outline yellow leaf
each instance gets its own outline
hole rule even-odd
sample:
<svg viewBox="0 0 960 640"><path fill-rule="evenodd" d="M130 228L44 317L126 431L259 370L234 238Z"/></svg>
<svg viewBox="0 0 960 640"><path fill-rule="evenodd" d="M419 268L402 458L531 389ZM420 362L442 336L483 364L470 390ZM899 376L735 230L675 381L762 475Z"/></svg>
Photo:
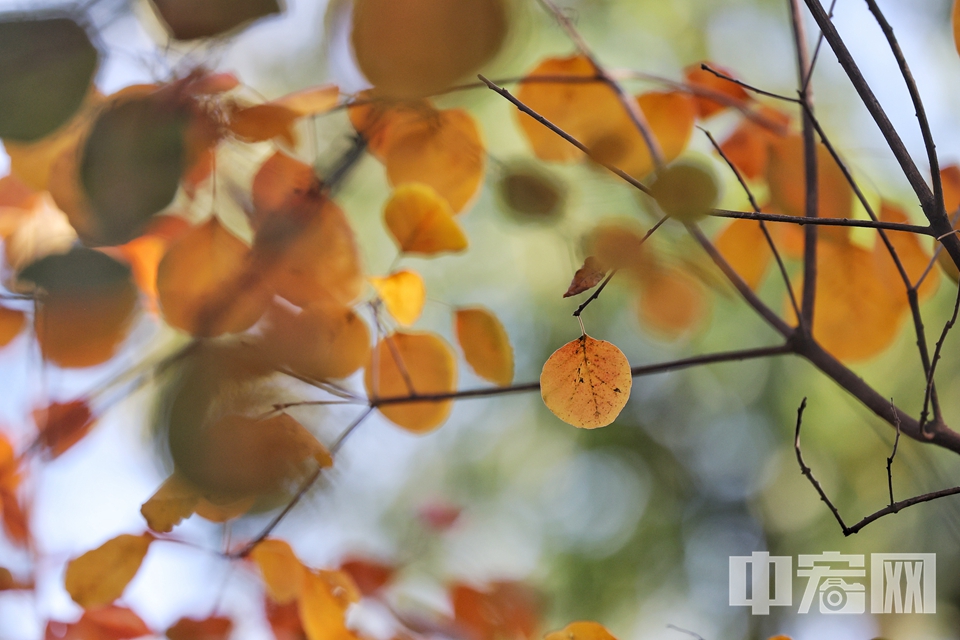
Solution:
<svg viewBox="0 0 960 640"><path fill-rule="evenodd" d="M422 312L426 298L426 291L424 282L419 273L405 269L393 273L386 277L373 277L369 278L372 285L390 313L402 326L409 326L416 322Z"/></svg>
<svg viewBox="0 0 960 640"><path fill-rule="evenodd" d="M352 310L334 306L330 307L320 305L306 308L297 315L276 305L267 315L264 332L264 348L268 357L300 374L315 380L347 377L359 369L368 361L371 348L370 334L366 324Z"/></svg>
<svg viewBox="0 0 960 640"><path fill-rule="evenodd" d="M164 318L170 325L196 336L207 337L243 331L253 325L265 312L273 293L257 278L246 287L244 280L248 270L250 250L246 244L227 230L214 216L204 223L189 230L173 243L159 264L157 276L158 299Z"/></svg>
<svg viewBox="0 0 960 640"><path fill-rule="evenodd" d="M356 637L346 626L345 616L347 607L359 598L359 592L351 579L342 572L321 571L306 573L298 603L299 614L307 640L352 640Z"/></svg>
<svg viewBox="0 0 960 640"><path fill-rule="evenodd" d="M151 530L160 533L168 533L181 522L193 514L197 505L201 499L201 495L197 489L178 474L175 473L168 477L156 492L141 507L141 512Z"/></svg>
<svg viewBox="0 0 960 640"><path fill-rule="evenodd" d="M398 186L409 183L427 184L448 202L453 212L461 212L478 192L484 177L486 153L476 122L468 112L458 109L438 111L435 118L408 119L399 124L391 133L390 143L385 152L384 161L391 185Z"/></svg>
<svg viewBox="0 0 960 640"><path fill-rule="evenodd" d="M467 238L454 219L449 204L429 186L420 184L408 184L397 188L386 205L384 215L386 225L403 252L429 256L444 252L458 252L467 249Z"/></svg>
<svg viewBox="0 0 960 640"><path fill-rule="evenodd" d="M506 331L496 316L483 307L456 309L456 329L457 339L464 353L466 360L479 376L500 386L507 386L513 381L514 369L513 351Z"/></svg>
<svg viewBox="0 0 960 640"><path fill-rule="evenodd" d="M590 621L580 621L571 623L561 630L549 633L544 636L544 640L616 640L616 638L604 627L598 623Z"/></svg>
<svg viewBox="0 0 960 640"><path fill-rule="evenodd" d="M596 428L606 426L614 421L628 401L632 384L632 376L629 363L623 353L611 343L585 335L565 345L552 354L543 367L540 379L542 397L546 405L557 417L571 425L583 428Z"/></svg>
<svg viewBox="0 0 960 640"><path fill-rule="evenodd" d="M265 586L270 597L279 604L283 604L291 602L300 596L303 590L308 571L299 560L288 543L278 539L266 539L259 543L250 554L251 559L257 564L263 576Z"/></svg>
<svg viewBox="0 0 960 640"><path fill-rule="evenodd" d="M456 391L457 373L455 356L450 346L440 337L431 333L396 332L384 338L373 351L370 364L366 367L364 380L367 393L372 399L391 398L403 398L413 395L447 394ZM425 401L382 404L378 406L383 415L400 427L416 433L428 432L440 426L447 418L452 408L452 400L432 401Z"/></svg>
<svg viewBox="0 0 960 640"><path fill-rule="evenodd" d="M136 574L154 538L148 534L138 536L126 534L109 540L101 546L84 554L68 563L65 578L65 587L74 601L84 608L92 608L109 604L121 596L127 585Z"/></svg>

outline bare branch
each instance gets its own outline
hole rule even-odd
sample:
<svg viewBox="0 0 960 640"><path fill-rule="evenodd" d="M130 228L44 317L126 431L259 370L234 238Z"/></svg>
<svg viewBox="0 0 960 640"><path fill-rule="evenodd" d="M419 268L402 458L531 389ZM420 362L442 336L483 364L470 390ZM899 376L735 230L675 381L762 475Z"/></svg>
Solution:
<svg viewBox="0 0 960 640"><path fill-rule="evenodd" d="M898 415L896 421L896 435L891 454L887 459L887 468L888 484L890 503L891 506L895 504L892 477L892 464L897 453L901 434L901 424ZM891 397L891 407L894 407L893 399Z"/></svg>
<svg viewBox="0 0 960 640"><path fill-rule="evenodd" d="M713 68L705 63L701 63L701 69L710 73L722 79L735 84L751 92L761 95L779 100L797 104L802 102L798 99L767 91L749 84Z"/></svg>
<svg viewBox="0 0 960 640"><path fill-rule="evenodd" d="M920 417L920 425L922 430L926 433L928 411L929 405L934 394L935 387L934 380L937 365L941 357L942 348L945 342L947 335L954 326L960 313L960 288L958 288L957 296L952 314L950 318L946 323L936 344L932 362L927 375L924 402Z"/></svg>
<svg viewBox="0 0 960 640"><path fill-rule="evenodd" d="M734 211L721 209L716 209L710 215L715 217L756 220L771 222L795 224L800 226L809 225L848 227L883 229L912 233L927 236L931 235L929 227L903 223L843 218L823 218L809 219L804 217L779 214Z"/></svg>

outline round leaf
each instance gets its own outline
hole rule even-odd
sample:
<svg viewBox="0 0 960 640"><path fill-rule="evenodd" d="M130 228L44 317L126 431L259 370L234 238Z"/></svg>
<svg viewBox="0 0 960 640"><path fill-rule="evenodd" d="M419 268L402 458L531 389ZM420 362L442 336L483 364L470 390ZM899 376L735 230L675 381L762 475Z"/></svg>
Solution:
<svg viewBox="0 0 960 640"><path fill-rule="evenodd" d="M513 351L506 331L496 316L483 307L457 309L455 316L455 324L457 339L468 363L479 376L500 386L507 386L513 381L514 369Z"/></svg>
<svg viewBox="0 0 960 640"><path fill-rule="evenodd" d="M429 256L444 252L458 252L467 249L468 240L454 219L449 204L443 199L429 186L420 184L408 184L397 188L385 206L384 216L386 226L403 252Z"/></svg>
<svg viewBox="0 0 960 640"><path fill-rule="evenodd" d="M137 573L153 539L150 535L121 535L108 541L98 548L90 551L73 560L68 564L65 577L65 588L76 603L85 608L93 608L109 604L121 596L127 585Z"/></svg>
<svg viewBox="0 0 960 640"><path fill-rule="evenodd" d="M596 428L606 426L614 421L629 399L632 382L630 365L623 353L614 345L608 342L594 339L586 334L565 345L552 354L545 364L540 377L541 392L545 404L557 417L571 425L582 428Z"/></svg>

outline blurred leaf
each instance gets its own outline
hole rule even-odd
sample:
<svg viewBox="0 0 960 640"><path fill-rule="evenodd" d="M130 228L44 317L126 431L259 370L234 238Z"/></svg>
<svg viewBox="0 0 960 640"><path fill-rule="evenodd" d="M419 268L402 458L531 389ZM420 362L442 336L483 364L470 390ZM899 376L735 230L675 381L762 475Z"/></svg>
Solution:
<svg viewBox="0 0 960 640"><path fill-rule="evenodd" d="M456 391L457 373L455 356L450 346L440 336L430 333L416 333L396 332L385 337L373 350L370 364L366 367L364 381L368 396L372 399L391 398L401 398L413 395L447 394ZM453 404L451 400L427 401L380 404L379 409L384 416L402 428L415 433L429 432L441 425L449 415Z"/></svg>
<svg viewBox="0 0 960 640"><path fill-rule="evenodd" d="M468 363L477 375L500 386L507 386L513 381L514 371L514 354L506 330L494 314L482 307L458 308L455 313L455 326L457 339Z"/></svg>
<svg viewBox="0 0 960 640"><path fill-rule="evenodd" d="M170 640L228 640L233 630L233 623L231 618L213 616L205 619L195 619L184 617L167 630L166 635Z"/></svg>
<svg viewBox="0 0 960 640"><path fill-rule="evenodd" d="M417 272L406 269L402 269L384 277L370 277L369 280L388 311L400 325L406 327L414 324L421 315L426 298L426 289L423 279Z"/></svg>
<svg viewBox="0 0 960 640"><path fill-rule="evenodd" d="M508 211L516 220L546 223L556 222L563 214L567 195L566 185L551 175L531 164L521 163L512 163L501 169L500 179L497 184L499 196Z"/></svg>
<svg viewBox="0 0 960 640"><path fill-rule="evenodd" d="M272 600L279 604L285 604L291 602L300 597L303 591L308 571L299 560L287 542L277 539L266 539L259 543L250 554L250 558L257 564L263 577L267 592Z"/></svg>
<svg viewBox="0 0 960 640"><path fill-rule="evenodd" d="M739 276L754 290L758 288L773 258L773 254L769 247L759 221L751 220L733 220L720 234L715 241L716 248Z"/></svg>
<svg viewBox="0 0 960 640"><path fill-rule="evenodd" d="M719 199L719 186L713 171L706 165L690 161L680 161L669 165L656 173L649 185L650 194L664 213L684 223L698 222L712 211Z"/></svg>
<svg viewBox="0 0 960 640"><path fill-rule="evenodd" d="M250 272L250 248L222 226L216 216L211 216L206 222L187 231L170 246L157 268L157 288L159 304L164 318L170 325L200 338L244 331L253 325L265 313L273 294L259 276Z"/></svg>
<svg viewBox="0 0 960 640"><path fill-rule="evenodd" d="M384 212L385 224L402 252L430 256L444 252L457 252L465 250L468 244L467 238L453 217L453 213L448 204L430 186L419 184L408 184L397 188L386 205Z"/></svg>
<svg viewBox="0 0 960 640"><path fill-rule="evenodd" d="M805 216L805 168L803 140L800 135L796 134L770 142L766 178L769 186L771 202L777 212L798 217ZM840 167L823 144L818 144L817 148L818 216L826 218L851 218L854 193ZM849 229L844 227L826 227L819 229L820 236L841 239L848 237Z"/></svg>
<svg viewBox="0 0 960 640"><path fill-rule="evenodd" d="M348 574L357 586L361 594L368 597L378 592L393 579L397 569L393 565L387 564L364 558L350 558L341 563L340 570Z"/></svg>
<svg viewBox="0 0 960 640"><path fill-rule="evenodd" d="M539 624L540 608L539 596L530 588L518 582L493 582L483 591L464 584L455 584L450 589L450 596L454 611L454 616L458 626L464 630L472 640L496 640L500 638L510 638L518 640L533 638Z"/></svg>
<svg viewBox="0 0 960 640"><path fill-rule="evenodd" d="M498 52L504 41L507 30L506 8L501 0L415 0L399 3L392 0L356 0L354 4L351 40L359 67L379 93L403 98L420 97L442 90L463 77L475 72Z"/></svg>
<svg viewBox="0 0 960 640"><path fill-rule="evenodd" d="M78 165L79 182L92 218L90 231L84 239L87 243L111 245L122 244L140 235L153 215L164 209L172 202L184 173L190 165L186 138L192 119L181 84L173 84L146 94L116 97L97 117L83 146Z"/></svg>
<svg viewBox="0 0 960 640"><path fill-rule="evenodd" d="M128 640L148 635L153 633L136 613L128 609L111 605L85 611L79 622L73 623L48 622L45 633L45 640Z"/></svg>
<svg viewBox="0 0 960 640"><path fill-rule="evenodd" d="M8 14L0 20L0 138L22 141L34 141L49 135L66 122L76 113L89 90L98 64L98 53L84 29L73 20L64 17L42 18Z"/></svg>
<svg viewBox="0 0 960 640"><path fill-rule="evenodd" d="M720 145L723 154L747 180L756 180L766 173L769 154L769 145L784 136L780 133L745 117L741 123ZM767 106L760 106L755 112L785 130L791 118L786 114Z"/></svg>
<svg viewBox="0 0 960 640"><path fill-rule="evenodd" d="M75 444L87 434L94 424L95 419L91 412L88 404L82 400L77 400L67 403L54 403L43 409L34 410L33 416L39 430L38 442L55 458L63 453Z"/></svg>
<svg viewBox="0 0 960 640"><path fill-rule="evenodd" d="M264 347L267 357L313 380L320 380L344 378L354 373L368 361L371 348L370 332L363 320L350 309L334 306L319 306L309 307L297 314L275 305L267 315L264 330Z"/></svg>
<svg viewBox="0 0 960 640"><path fill-rule="evenodd" d="M85 367L103 363L112 357L125 337L132 321L137 302L136 288L131 280L129 268L100 252L75 246L69 253L50 255L28 266L19 273L20 280L34 283L44 291L34 322L37 339L44 358L62 367Z"/></svg>
<svg viewBox="0 0 960 640"><path fill-rule="evenodd" d="M368 151L381 161L385 161L386 155L395 139L422 121L436 121L439 116L438 112L427 100L399 100L385 99L368 90L360 93L353 99L354 104L348 108L350 122L366 142Z"/></svg>
<svg viewBox="0 0 960 640"><path fill-rule="evenodd" d="M540 377L541 393L546 407L563 421L580 428L596 428L608 425L614 421L628 401L632 384L632 377L629 363L623 353L614 345L605 341L594 339L586 334L568 343L552 354L545 363Z"/></svg>
<svg viewBox="0 0 960 640"><path fill-rule="evenodd" d="M640 322L647 328L668 339L674 339L697 326L706 315L709 307L709 301L702 285L695 277L677 267L651 265L638 280L640 293L638 308Z"/></svg>
<svg viewBox="0 0 960 640"><path fill-rule="evenodd" d="M746 103L752 99L744 88L735 83L720 77L702 68L700 63L686 67L684 71L685 80L688 84L726 97L735 103ZM699 95L694 98L696 102L698 117L704 119L729 108L729 104L704 96ZM731 71L721 66L708 63L708 66L729 77L736 77Z"/></svg>
<svg viewBox="0 0 960 640"><path fill-rule="evenodd" d="M192 515L201 499L200 491L177 473L173 473L141 507L140 511L151 530L160 533L168 533L181 522Z"/></svg>
<svg viewBox="0 0 960 640"><path fill-rule="evenodd" d="M126 587L136 574L154 538L148 534L138 536L125 534L108 541L96 549L89 551L68 563L65 576L65 588L75 602L86 609L90 609L109 604L121 596Z"/></svg>
<svg viewBox="0 0 960 640"><path fill-rule="evenodd" d="M466 110L452 109L436 112L435 118L406 119L395 124L389 145L385 149L384 162L391 185L397 187L409 183L420 183L428 185L449 202L454 213L460 212L474 199L482 184L485 170L486 150L475 120Z"/></svg>
<svg viewBox="0 0 960 640"><path fill-rule="evenodd" d="M586 242L588 254L596 257L598 263L597 267L605 271L614 270L626 270L633 274L637 273L643 270L649 260L645 254L642 230L631 223L616 221L602 222L591 232Z"/></svg>
<svg viewBox="0 0 960 640"><path fill-rule="evenodd" d="M198 3L193 0L149 0L155 9L172 37L179 40L189 40L222 35L255 20L271 15L281 13L283 9L278 0L208 0Z"/></svg>
<svg viewBox="0 0 960 640"><path fill-rule="evenodd" d="M886 235L898 256L911 283L916 283L927 268L932 258L931 254L922 246L920 236L906 232L887 230ZM885 274L892 291L900 291L905 298L906 293L903 281L883 240L878 237L874 245L874 254L878 263L878 270ZM909 223L906 212L896 204L883 200L880 205L879 219L886 222ZM939 285L940 274L936 269L932 269L918 289L919 300L927 299L935 293Z"/></svg>

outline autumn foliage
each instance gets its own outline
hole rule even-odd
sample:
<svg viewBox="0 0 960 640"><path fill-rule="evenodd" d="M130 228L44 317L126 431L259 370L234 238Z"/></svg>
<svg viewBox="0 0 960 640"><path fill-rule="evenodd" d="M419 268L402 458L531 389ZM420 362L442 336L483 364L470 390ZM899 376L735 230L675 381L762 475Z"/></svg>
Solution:
<svg viewBox="0 0 960 640"><path fill-rule="evenodd" d="M102 55L84 16L0 15L0 133L12 167L0 183L0 235L5 243L0 348L24 339L35 345L45 368L71 370L114 364L142 338L136 327L153 325L161 359L134 366L116 384L157 382L155 430L170 475L142 505L142 526L67 561L63 586L83 612L74 622L48 621L47 638L132 638L163 631L172 640L229 637L233 622L227 617L183 618L168 629L151 629L120 600L153 546L177 543L178 526L192 517L225 524L251 513L278 512L280 519L332 467L345 438L372 413L413 434L441 429L461 397L539 390L547 409L572 426L591 430L616 423L645 364L595 333L587 307L608 284L629 298L638 329L663 342L688 340L710 327L713 300L734 291L767 311L796 355L820 354L836 372L880 355L894 343L919 305L959 276L949 254L909 227L915 217L907 203L862 196L842 155L822 138L810 145L798 106L756 97L719 66L692 64L678 77L629 91L585 50L543 59L506 82L486 80L520 107L501 126L517 130L532 159L527 164L502 162L472 108L448 107L442 95L486 86L459 87L496 60L510 36L512 4L498 0L353 0L350 43L370 89L351 94L327 83L268 100L257 98L240 76L199 66L104 96L93 81ZM447 330L421 322L436 300L419 265L471 253L470 223L485 189L494 189L503 208L526 223L550 224L563 215L565 187L549 170L579 164L616 173L635 193L643 217L607 219L600 210L578 234L578 257L554 297L573 297L568 337L552 345L537 382L515 382L519 349L496 308L483 299L442 306ZM360 637L348 615L361 600L380 601L401 567L374 558L349 558L338 567L313 567L272 531L276 521L257 538L230 541L217 553L263 584L262 609L278 639L351 640ZM108 384L89 393L31 408L31 441L0 435L0 507L5 535L16 545L32 550L30 494L22 485L42 461L62 456L96 428L114 389ZM452 610L425 626L401 619L410 634L436 632L474 640L523 640L543 634L541 596L529 586L508 580L475 586L453 581L446 588ZM284 10L275 0L194 2L150 0L153 17L171 43L225 37ZM374 159L386 196L372 213L349 210L337 196L341 181L365 155ZM324 403L357 405L358 416L335 441L322 442L312 425L295 419L286 409ZM301 142L312 121L341 114L351 148L336 162L319 162ZM374 271L364 262L374 241L359 234L361 216L376 220L391 249L389 269ZM545 635L546 640L616 640L600 623L582 621ZM723 116L731 122L711 157L691 150L693 139ZM946 213L960 206L960 168L941 170ZM221 166L239 149L257 166L240 182ZM281 381L294 378L324 393L325 401L294 397ZM872 217L877 238L866 243L844 222ZM31 579L0 570L0 590L33 588ZM739 213L717 208L740 199L741 180L752 201ZM697 258L675 238L688 232L707 252ZM832 218L810 238L800 218ZM816 278L815 298L805 299L805 278Z"/></svg>

